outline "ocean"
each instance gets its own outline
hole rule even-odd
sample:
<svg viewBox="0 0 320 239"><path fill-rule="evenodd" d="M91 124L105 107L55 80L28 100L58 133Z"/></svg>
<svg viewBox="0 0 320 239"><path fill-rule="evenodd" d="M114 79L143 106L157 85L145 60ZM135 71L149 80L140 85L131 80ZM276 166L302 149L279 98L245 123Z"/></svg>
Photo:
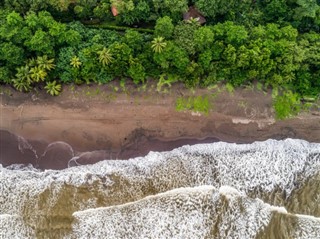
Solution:
<svg viewBox="0 0 320 239"><path fill-rule="evenodd" d="M313 239L320 238L320 144L297 139L271 140L249 144L239 144L220 142L181 147L167 152L150 152L147 156L134 158L127 160L106 160L94 164L67 168L62 170L39 170L30 165L22 165L0 166L0 238L103 238L114 239L130 238L135 239L150 238L189 239L206 238L238 238L242 239L257 238L300 238Z"/></svg>

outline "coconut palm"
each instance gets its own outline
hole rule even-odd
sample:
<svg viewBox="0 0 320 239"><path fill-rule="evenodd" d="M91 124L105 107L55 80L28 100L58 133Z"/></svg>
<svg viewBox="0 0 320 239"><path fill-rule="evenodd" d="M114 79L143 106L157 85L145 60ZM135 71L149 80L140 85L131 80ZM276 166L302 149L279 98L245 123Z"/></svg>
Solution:
<svg viewBox="0 0 320 239"><path fill-rule="evenodd" d="M61 85L56 83L56 81L52 81L54 82L47 82L45 87L44 87L50 95L55 96L59 95L61 91Z"/></svg>
<svg viewBox="0 0 320 239"><path fill-rule="evenodd" d="M31 88L31 83L32 81L30 71L28 66L23 66L18 68L17 69L16 78L12 80L14 86L17 90L22 91L29 91Z"/></svg>
<svg viewBox="0 0 320 239"><path fill-rule="evenodd" d="M30 69L30 71L31 77L34 82L36 82L43 81L47 75L47 72L45 70L38 66L36 66Z"/></svg>
<svg viewBox="0 0 320 239"><path fill-rule="evenodd" d="M17 68L16 78L21 80L30 82L31 84L31 77L30 70L29 66L25 65L27 66L24 66Z"/></svg>
<svg viewBox="0 0 320 239"><path fill-rule="evenodd" d="M13 82L13 86L19 91L23 91L28 92L31 88L31 82L26 80L20 79L22 78L16 78L18 79L13 79L12 82Z"/></svg>
<svg viewBox="0 0 320 239"><path fill-rule="evenodd" d="M187 19L187 23L194 25L200 26L199 18L198 17L196 18L191 17L188 21Z"/></svg>
<svg viewBox="0 0 320 239"><path fill-rule="evenodd" d="M43 69L46 70L50 71L50 70L54 69L55 65L53 64L54 60L55 59L48 59L47 55L43 55L45 56L40 57L42 56L37 57L37 60L36 61L38 66Z"/></svg>
<svg viewBox="0 0 320 239"><path fill-rule="evenodd" d="M108 49L104 47L102 50L97 52L99 56L99 62L102 63L103 66L109 65L113 60L112 53L111 55L110 49Z"/></svg>
<svg viewBox="0 0 320 239"><path fill-rule="evenodd" d="M164 42L164 38L162 37L157 37L153 39L151 47L152 48L154 52L159 53L161 53L166 46L167 44L168 43Z"/></svg>
<svg viewBox="0 0 320 239"><path fill-rule="evenodd" d="M30 58L29 60L28 58L27 65L29 67L33 67L37 66L37 60L34 58Z"/></svg>
<svg viewBox="0 0 320 239"><path fill-rule="evenodd" d="M74 67L75 68L79 68L82 64L79 58L80 57L75 56L71 59L70 64L70 65Z"/></svg>

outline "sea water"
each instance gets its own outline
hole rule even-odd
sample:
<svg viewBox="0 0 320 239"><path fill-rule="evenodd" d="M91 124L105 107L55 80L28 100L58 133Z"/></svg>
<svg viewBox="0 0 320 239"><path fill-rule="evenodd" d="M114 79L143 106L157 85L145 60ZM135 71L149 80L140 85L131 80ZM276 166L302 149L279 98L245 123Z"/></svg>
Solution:
<svg viewBox="0 0 320 239"><path fill-rule="evenodd" d="M294 139L288 139L282 141L270 140L241 145L222 142L181 147L169 152L150 152L147 156L126 160L109 160L90 165L74 167L58 171L52 170L41 171L30 167L12 166L8 168L0 166L0 238L159 238L188 238L192 239L203 238L297 238L315 239L320 237L320 144Z"/></svg>

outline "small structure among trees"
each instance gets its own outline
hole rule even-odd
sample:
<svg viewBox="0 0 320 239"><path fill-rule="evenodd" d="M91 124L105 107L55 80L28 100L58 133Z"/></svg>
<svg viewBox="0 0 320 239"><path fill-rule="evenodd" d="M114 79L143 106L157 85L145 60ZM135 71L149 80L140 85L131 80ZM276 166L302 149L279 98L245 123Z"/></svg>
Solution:
<svg viewBox="0 0 320 239"><path fill-rule="evenodd" d="M183 18L184 20L197 19L200 24L204 24L206 21L205 17L193 6L190 6L188 10L189 11L183 14Z"/></svg>
<svg viewBox="0 0 320 239"><path fill-rule="evenodd" d="M113 16L117 16L118 15L118 11L116 7L117 6L112 6L111 9Z"/></svg>

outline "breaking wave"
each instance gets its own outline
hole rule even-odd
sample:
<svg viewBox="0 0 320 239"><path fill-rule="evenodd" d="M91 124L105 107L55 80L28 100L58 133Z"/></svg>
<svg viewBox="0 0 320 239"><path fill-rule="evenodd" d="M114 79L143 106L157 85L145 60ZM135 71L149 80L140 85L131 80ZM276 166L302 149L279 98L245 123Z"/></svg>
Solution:
<svg viewBox="0 0 320 239"><path fill-rule="evenodd" d="M54 170L40 171L32 167L10 166L10 168L0 167L0 238L320 238L320 144L311 143L301 140L286 139L282 141L271 140L240 145L220 142L216 143L181 147L169 152L150 152L147 156L128 160L109 160L90 165L74 167L58 171Z"/></svg>

